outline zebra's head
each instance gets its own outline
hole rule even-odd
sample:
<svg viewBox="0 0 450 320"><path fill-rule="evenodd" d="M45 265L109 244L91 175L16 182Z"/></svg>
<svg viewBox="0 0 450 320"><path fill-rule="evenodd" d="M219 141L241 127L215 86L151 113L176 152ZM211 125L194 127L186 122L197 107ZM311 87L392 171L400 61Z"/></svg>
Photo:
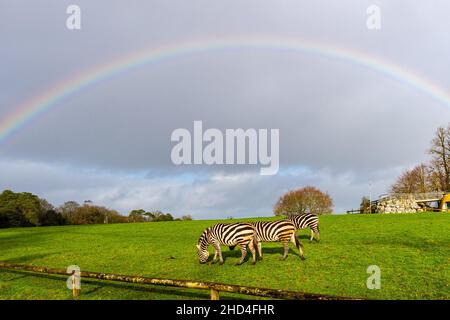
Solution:
<svg viewBox="0 0 450 320"><path fill-rule="evenodd" d="M210 254L208 250L208 238L209 228L204 231L200 237L197 245L196 246L199 259L199 262L202 264L206 263L208 259Z"/></svg>

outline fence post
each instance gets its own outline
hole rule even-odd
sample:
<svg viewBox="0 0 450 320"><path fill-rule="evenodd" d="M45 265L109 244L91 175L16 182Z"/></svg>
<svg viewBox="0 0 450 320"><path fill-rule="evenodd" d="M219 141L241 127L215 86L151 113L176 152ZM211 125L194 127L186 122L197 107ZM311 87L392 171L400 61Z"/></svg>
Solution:
<svg viewBox="0 0 450 320"><path fill-rule="evenodd" d="M216 290L211 288L211 300L219 300L219 291Z"/></svg>
<svg viewBox="0 0 450 320"><path fill-rule="evenodd" d="M72 275L72 289L73 299L78 299L80 289L77 288L77 283L75 273L75 271Z"/></svg>

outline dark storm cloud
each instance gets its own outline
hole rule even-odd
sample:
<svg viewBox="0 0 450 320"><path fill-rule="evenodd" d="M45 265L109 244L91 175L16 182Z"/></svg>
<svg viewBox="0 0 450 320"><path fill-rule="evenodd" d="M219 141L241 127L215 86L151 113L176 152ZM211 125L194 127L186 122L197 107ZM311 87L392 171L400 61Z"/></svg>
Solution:
<svg viewBox="0 0 450 320"><path fill-rule="evenodd" d="M246 213L269 211L280 191L308 184L318 185L334 196L337 208L342 210L351 206L367 193L368 180L374 180L374 192L382 193L401 170L427 158L426 150L435 128L450 120L448 108L423 93L373 70L354 64L308 53L250 49L187 55L127 72L79 92L58 103L52 111L39 118L4 143L0 150L6 168L24 159L32 178L18 179L19 174L1 178L2 184L45 194L56 202L73 197L90 197L125 210L144 204L172 210L212 211L214 207L230 214L234 210ZM70 31L65 28L66 8L72 1L4 1L0 6L0 70L0 117L12 112L23 102L81 71L130 53L195 37L216 39L226 35L267 35L308 38L358 50L413 70L438 84L444 89L449 89L450 47L446 33L450 26L443 8L450 6L445 0L438 5L416 1L377 1L382 11L382 30L370 32L366 27L366 9L371 1L317 1L313 3L256 1L77 1L82 11L82 30ZM196 177L199 168L188 167L175 168L170 160L170 134L176 127L192 130L193 120L202 120L206 128L280 128L280 160L282 168L293 167L308 168L304 176L288 175L264 179L246 171L247 167L210 167L206 178L187 191L188 185L178 174L188 172ZM60 172L44 188L37 164ZM93 168L90 175L81 174L79 180L69 174L74 168ZM127 174L153 172L138 183ZM62 194L60 184L71 179L77 181ZM156 181L164 181L168 189L151 187ZM217 179L219 173L224 176L229 173L235 180ZM205 191L216 190L215 200ZM113 173L105 179L104 170Z"/></svg>

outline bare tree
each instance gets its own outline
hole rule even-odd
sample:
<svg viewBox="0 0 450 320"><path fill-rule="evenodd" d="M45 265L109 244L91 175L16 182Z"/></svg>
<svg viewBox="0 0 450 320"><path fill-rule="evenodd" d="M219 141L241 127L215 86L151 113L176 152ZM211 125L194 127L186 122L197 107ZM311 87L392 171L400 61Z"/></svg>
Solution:
<svg viewBox="0 0 450 320"><path fill-rule="evenodd" d="M438 128L433 139L431 143L432 144L429 152L432 156L431 168L434 175L436 179L435 181L440 181L441 185L441 190L446 191L450 189L450 148L450 124L447 128L441 127Z"/></svg>
<svg viewBox="0 0 450 320"><path fill-rule="evenodd" d="M427 192L432 190L430 181L429 172L429 168L425 164L421 163L415 167L411 170L407 170L400 175L392 186L390 191L393 193L422 193Z"/></svg>
<svg viewBox="0 0 450 320"><path fill-rule="evenodd" d="M57 208L57 212L61 213L63 217L69 221L71 221L73 217L77 211L80 207L80 205L75 201L68 201L61 205Z"/></svg>
<svg viewBox="0 0 450 320"><path fill-rule="evenodd" d="M443 169L437 161L433 160L432 160L428 168L428 175L429 183L431 191L440 191L444 190L443 186L445 185L445 175Z"/></svg>

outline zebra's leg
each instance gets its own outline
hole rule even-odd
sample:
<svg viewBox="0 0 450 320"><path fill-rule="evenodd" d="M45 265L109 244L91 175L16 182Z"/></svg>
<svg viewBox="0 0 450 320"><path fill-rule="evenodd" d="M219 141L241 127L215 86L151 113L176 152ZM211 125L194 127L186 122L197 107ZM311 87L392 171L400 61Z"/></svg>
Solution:
<svg viewBox="0 0 450 320"><path fill-rule="evenodd" d="M261 260L263 260L262 247L262 246L261 242L258 242L257 247L260 261Z"/></svg>
<svg viewBox="0 0 450 320"><path fill-rule="evenodd" d="M252 256L252 263L253 265L256 264L256 253L255 242L252 240L249 244L249 248L251 252ZM259 246L260 243L259 242L257 246Z"/></svg>
<svg viewBox="0 0 450 320"><path fill-rule="evenodd" d="M283 241L284 253L282 259L283 260L285 260L287 258L289 249L289 242L287 241Z"/></svg>
<svg viewBox="0 0 450 320"><path fill-rule="evenodd" d="M300 245L295 232L294 232L291 237L290 240L296 247L298 250L299 246Z"/></svg>
<svg viewBox="0 0 450 320"><path fill-rule="evenodd" d="M300 242L296 236L294 235L295 244L297 248L299 251L300 256L301 260L305 260L305 259L301 243Z"/></svg>
<svg viewBox="0 0 450 320"><path fill-rule="evenodd" d="M240 261L235 265L241 265L243 263L247 253L247 243L244 243L240 244L241 255L241 257Z"/></svg>
<svg viewBox="0 0 450 320"><path fill-rule="evenodd" d="M310 242L312 242L314 238L314 232L312 228L310 228L310 234L311 234L310 238Z"/></svg>
<svg viewBox="0 0 450 320"><path fill-rule="evenodd" d="M212 263L215 264L217 260L217 256L219 255L219 259L221 259L221 253L220 244L217 244L217 243L213 245L215 250L214 259L213 257Z"/></svg>
<svg viewBox="0 0 450 320"><path fill-rule="evenodd" d="M212 264L215 264L217 259L218 253L218 251L216 247L214 247L215 251L214 258L213 256Z"/></svg>
<svg viewBox="0 0 450 320"><path fill-rule="evenodd" d="M217 246L217 249L219 257L219 265L222 265L224 262L222 255L221 247L219 243Z"/></svg>

